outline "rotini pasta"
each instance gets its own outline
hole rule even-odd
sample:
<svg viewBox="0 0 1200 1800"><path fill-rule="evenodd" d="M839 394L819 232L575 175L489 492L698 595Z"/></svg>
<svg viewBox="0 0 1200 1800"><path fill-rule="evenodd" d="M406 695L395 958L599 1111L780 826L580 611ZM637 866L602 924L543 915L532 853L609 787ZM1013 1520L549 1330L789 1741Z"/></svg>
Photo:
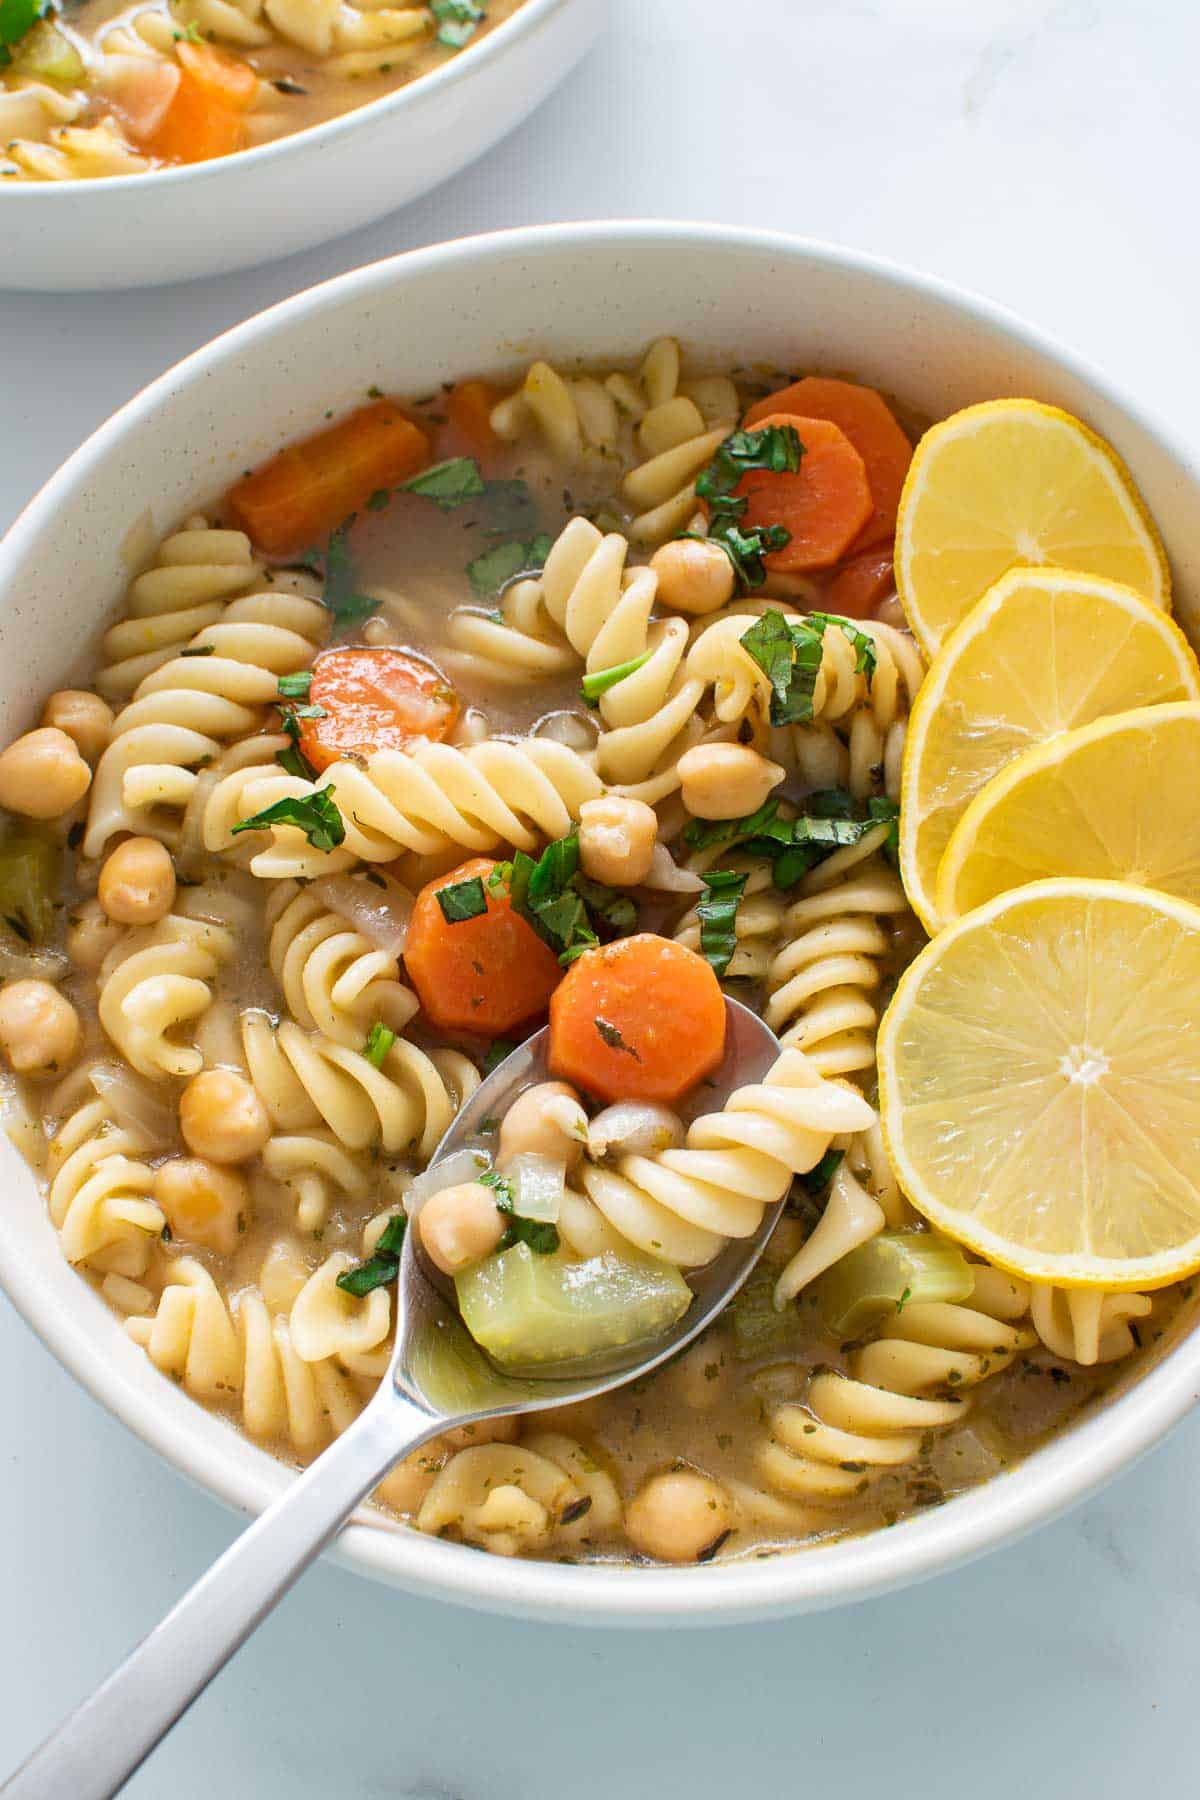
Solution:
<svg viewBox="0 0 1200 1800"><path fill-rule="evenodd" d="M319 899L289 882L272 894L266 910L270 963L290 1013L303 1027L360 1050L373 1023L380 1022L397 1032L404 1031L417 1009L416 996L400 981L398 960L380 950Z"/></svg>

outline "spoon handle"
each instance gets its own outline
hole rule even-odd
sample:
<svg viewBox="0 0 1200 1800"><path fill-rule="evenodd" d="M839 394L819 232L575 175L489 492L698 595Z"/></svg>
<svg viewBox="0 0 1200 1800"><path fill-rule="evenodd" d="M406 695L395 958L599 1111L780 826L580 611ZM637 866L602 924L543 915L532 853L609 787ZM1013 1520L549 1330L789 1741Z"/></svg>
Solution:
<svg viewBox="0 0 1200 1800"><path fill-rule="evenodd" d="M5 1800L108 1800L123 1784L336 1533L355 1507L397 1460L446 1424L411 1402L387 1380L358 1419L228 1549L94 1693L31 1756L0 1788Z"/></svg>

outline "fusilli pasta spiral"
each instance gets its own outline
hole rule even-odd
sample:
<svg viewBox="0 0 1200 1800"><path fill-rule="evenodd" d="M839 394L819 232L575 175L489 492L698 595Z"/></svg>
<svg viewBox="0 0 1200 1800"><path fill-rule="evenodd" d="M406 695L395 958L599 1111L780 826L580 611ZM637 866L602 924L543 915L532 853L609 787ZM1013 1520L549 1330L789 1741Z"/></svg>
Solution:
<svg viewBox="0 0 1200 1800"><path fill-rule="evenodd" d="M266 1013L250 1010L243 1015L243 1044L252 1080L275 1124L283 1131L305 1131L324 1122L338 1141L353 1151L378 1142L390 1153L410 1152L423 1161L429 1158L462 1102L478 1086L479 1074L471 1060L455 1050L437 1049L428 1054L404 1039L397 1039L378 1068L362 1054L321 1035L305 1033L294 1021L286 1020L275 1029Z"/></svg>
<svg viewBox="0 0 1200 1800"><path fill-rule="evenodd" d="M379 1021L398 1033L404 1030L419 1007L415 994L401 982L398 960L378 948L311 893L291 883L282 885L269 897L266 914L269 961L290 1013L301 1025L357 1050L361 1049L373 1023Z"/></svg>
<svg viewBox="0 0 1200 1800"><path fill-rule="evenodd" d="M981 1268L969 1303L913 1303L887 1320L876 1339L852 1354L849 1376L827 1370L812 1376L805 1401L777 1406L769 1419L769 1434L757 1457L759 1471L769 1488L789 1496L830 1503L856 1496L875 1478L919 1459L926 1434L960 1423L972 1403L966 1391L1007 1367L1020 1352L1036 1344L1035 1333L1019 1322L1028 1312L1028 1295L992 1278L996 1272Z"/></svg>
<svg viewBox="0 0 1200 1800"><path fill-rule="evenodd" d="M387 862L406 851L433 857L452 846L476 853L492 851L501 843L528 851L569 833L583 803L602 794L604 785L584 757L547 737L530 737L515 741L492 739L463 749L423 740L405 750L381 750L370 758L365 769L347 761L335 763L313 784L276 771L241 772L216 786L207 804L204 825L206 847L217 852L237 843L228 826L233 811L246 818L286 796L301 798L331 787L346 827L345 845L330 853L314 850L299 830L289 825L271 827L271 844L251 857L251 872L263 878L312 877L346 868L356 861Z"/></svg>
<svg viewBox="0 0 1200 1800"><path fill-rule="evenodd" d="M535 1434L519 1445L494 1443L466 1448L457 1452L434 1479L416 1517L418 1529L433 1535L451 1535L500 1555L530 1554L554 1543L571 1543L614 1528L622 1516L621 1499L613 1478L578 1442L560 1433Z"/></svg>
<svg viewBox="0 0 1200 1800"><path fill-rule="evenodd" d="M151 1148L148 1135L116 1122L104 1100L97 1098L78 1106L60 1127L49 1146L47 1172L50 1179L48 1210L58 1234L67 1260L134 1280L146 1272L153 1244L161 1235L166 1218L151 1197L155 1172L142 1158Z"/></svg>
<svg viewBox="0 0 1200 1800"><path fill-rule="evenodd" d="M171 1035L206 1011L213 999L212 983L221 964L233 954L232 934L211 919L189 917L177 911L152 926L139 928L123 935L102 962L99 973L99 1017L107 1036L136 1071L153 1079L196 1074L203 1065L202 1053Z"/></svg>
<svg viewBox="0 0 1200 1800"><path fill-rule="evenodd" d="M647 1253L688 1268L710 1262L728 1238L749 1236L757 1229L764 1207L782 1198L794 1174L813 1168L838 1133L865 1129L874 1119L873 1111L856 1093L824 1079L800 1051L786 1050L760 1083L736 1088L721 1112L700 1116L688 1129L685 1148L664 1150L655 1156L626 1155L611 1169L585 1159L578 1173L587 1197L568 1193L560 1227L570 1246L587 1255L608 1247L611 1232Z"/></svg>

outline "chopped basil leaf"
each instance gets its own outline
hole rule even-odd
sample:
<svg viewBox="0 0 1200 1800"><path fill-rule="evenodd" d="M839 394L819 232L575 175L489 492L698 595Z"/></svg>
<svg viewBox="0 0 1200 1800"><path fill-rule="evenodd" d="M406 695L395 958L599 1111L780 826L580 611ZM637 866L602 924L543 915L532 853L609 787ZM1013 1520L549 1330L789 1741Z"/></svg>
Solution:
<svg viewBox="0 0 1200 1800"><path fill-rule="evenodd" d="M747 472L760 470L776 473L795 473L799 468L804 447L796 430L790 426L769 426L759 430L736 430L727 437L718 448L712 460L696 481L696 494L715 508L731 510L738 516L745 510L746 500L734 498L734 491Z"/></svg>
<svg viewBox="0 0 1200 1800"><path fill-rule="evenodd" d="M300 750L297 743L293 743L276 752L275 760L288 774L305 781L313 781L316 777L316 772Z"/></svg>
<svg viewBox="0 0 1200 1800"><path fill-rule="evenodd" d="M737 430L722 442L713 459L697 480L695 493L709 505L707 540L716 543L728 556L739 581L745 588L760 586L767 576L763 557L787 546L791 534L780 524L744 529L740 523L749 501L733 492L747 472L757 469L778 473L796 472L805 449L793 426L771 426L758 430Z"/></svg>
<svg viewBox="0 0 1200 1800"><path fill-rule="evenodd" d="M823 633L830 626L840 629L856 651L855 673L865 673L869 687L877 666L878 658L873 638L853 620L840 615L812 611L807 617L807 622Z"/></svg>
<svg viewBox="0 0 1200 1800"><path fill-rule="evenodd" d="M714 821L696 817L689 821L683 832L684 842L692 849L703 850L719 844L756 836L765 831L777 817L779 801L771 799L753 814L739 819Z"/></svg>
<svg viewBox="0 0 1200 1800"><path fill-rule="evenodd" d="M556 1226L552 1223L532 1220L514 1215L511 1220L497 1248L502 1251L521 1243L527 1244L533 1253L540 1255L553 1254L560 1246L560 1237Z"/></svg>
<svg viewBox="0 0 1200 1800"><path fill-rule="evenodd" d="M48 0L0 0L0 66L5 66L11 61L10 48L21 40L45 14L49 9Z"/></svg>
<svg viewBox="0 0 1200 1800"><path fill-rule="evenodd" d="M792 886L808 871L840 848L848 848L861 841L887 813L874 813L862 820L842 815L843 791L834 789L813 796L820 808L791 821L778 818L778 802L770 799L756 813L740 820L720 821L691 820L684 832L684 840L692 849L704 849L727 843L748 854L772 862L774 884L783 890ZM872 805L892 806L891 802L876 802Z"/></svg>
<svg viewBox="0 0 1200 1800"><path fill-rule="evenodd" d="M515 1211L515 1197L511 1182L508 1178L493 1169L489 1169L480 1174L478 1178L480 1184L491 1188L495 1195L495 1203L498 1210L507 1215L513 1215Z"/></svg>
<svg viewBox="0 0 1200 1800"><path fill-rule="evenodd" d="M639 656L623 663L587 674L583 678L581 685L583 699L593 704L607 691L633 674L647 663L653 653L648 650Z"/></svg>
<svg viewBox="0 0 1200 1800"><path fill-rule="evenodd" d="M429 0L430 9L439 26L436 36L437 42L452 49L461 49L469 42L479 24L486 16L483 7L475 4L475 0Z"/></svg>
<svg viewBox="0 0 1200 1800"><path fill-rule="evenodd" d="M839 818L848 819L854 816L855 800L848 790L841 788L831 788L812 792L806 797L804 803L807 813L818 818Z"/></svg>
<svg viewBox="0 0 1200 1800"><path fill-rule="evenodd" d="M380 1021L376 1021L372 1026L365 1042L362 1053L374 1067L381 1068L396 1039L396 1033Z"/></svg>
<svg viewBox="0 0 1200 1800"><path fill-rule="evenodd" d="M429 467L401 485L401 491L413 493L431 501L443 510L450 510L485 493L485 484L477 462L474 458L460 457L447 460Z"/></svg>
<svg viewBox="0 0 1200 1800"><path fill-rule="evenodd" d="M591 914L600 918L616 936L627 935L635 930L637 923L637 905L629 896L590 879L577 871L572 878L572 885L582 898Z"/></svg>
<svg viewBox="0 0 1200 1800"><path fill-rule="evenodd" d="M184 658L209 656L215 653L215 646L211 645L187 646L180 650L179 655ZM0 0L0 5L3 5L3 0Z"/></svg>
<svg viewBox="0 0 1200 1800"><path fill-rule="evenodd" d="M286 797L233 827L233 834L249 831L265 830L277 825L292 825L303 831L312 847L323 852L331 852L345 840L345 825L340 812L333 799L334 789L331 785L306 796Z"/></svg>
<svg viewBox="0 0 1200 1800"><path fill-rule="evenodd" d="M707 891L697 908L700 925L700 946L702 954L718 976L725 974L736 948L736 915L748 877L746 873L729 870L713 870L703 876Z"/></svg>
<svg viewBox="0 0 1200 1800"><path fill-rule="evenodd" d="M484 552L467 566L467 574L475 591L483 597L489 597L498 593L517 577L537 574L543 567L554 541L545 533L527 542L515 541L499 544Z"/></svg>
<svg viewBox="0 0 1200 1800"><path fill-rule="evenodd" d="M492 1073L507 1056L517 1047L514 1041L502 1039L496 1039L489 1047L483 1059L483 1070L485 1075Z"/></svg>
<svg viewBox="0 0 1200 1800"><path fill-rule="evenodd" d="M740 638L741 645L762 670L771 687L770 722L776 726L807 722L813 718L813 697L823 655L823 639L820 632L809 629L803 621L790 619L774 608L769 608Z"/></svg>
<svg viewBox="0 0 1200 1800"><path fill-rule="evenodd" d="M893 866L898 867L899 859L899 839L898 826L900 811L899 805L893 800L881 796L871 798L868 803L868 819L873 824L888 821L890 829L880 848L883 855Z"/></svg>
<svg viewBox="0 0 1200 1800"><path fill-rule="evenodd" d="M487 911L487 902L481 877L475 877L436 889L436 897L444 918L449 925L464 922L481 915Z"/></svg>
<svg viewBox="0 0 1200 1800"><path fill-rule="evenodd" d="M400 1257L408 1219L398 1212L388 1222L377 1243L374 1253L356 1268L345 1271L337 1277L336 1286L358 1299L378 1288L395 1280L399 1272Z"/></svg>
<svg viewBox="0 0 1200 1800"><path fill-rule="evenodd" d="M844 1150L832 1149L825 1153L813 1168L797 1177L798 1183L809 1196L819 1197L829 1187L844 1157Z"/></svg>
<svg viewBox="0 0 1200 1800"><path fill-rule="evenodd" d="M281 698L308 700L314 673L310 670L295 673L282 675L278 679L278 693Z"/></svg>
<svg viewBox="0 0 1200 1800"><path fill-rule="evenodd" d="M376 599L356 591L354 574L347 541L354 519L352 515L329 536L324 562L322 603L332 614L336 628L360 621L374 613L379 606Z"/></svg>

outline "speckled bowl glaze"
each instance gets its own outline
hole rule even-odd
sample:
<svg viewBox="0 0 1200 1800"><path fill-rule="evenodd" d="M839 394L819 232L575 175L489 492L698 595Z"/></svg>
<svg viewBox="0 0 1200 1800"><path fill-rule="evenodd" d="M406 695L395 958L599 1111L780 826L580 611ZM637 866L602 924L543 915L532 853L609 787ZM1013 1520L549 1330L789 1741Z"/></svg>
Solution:
<svg viewBox="0 0 1200 1800"><path fill-rule="evenodd" d="M518 12L474 46L408 86L321 124L226 158L141 175L56 183L0 183L0 289L109 290L169 283L275 260L358 228L422 196L481 156L535 109L570 71L599 35L610 0L527 0Z"/></svg>
<svg viewBox="0 0 1200 1800"><path fill-rule="evenodd" d="M631 359L656 335L676 333L696 361L853 370L931 416L988 397L1027 393L1077 412L1118 446L1156 516L1173 561L1179 613L1196 637L1200 549L1192 523L1200 508L1200 477L1190 454L1077 359L994 307L924 277L842 250L767 234L692 225L607 223L522 231L453 243L379 263L307 292L231 331L159 379L97 431L33 501L0 545L0 724L6 736L33 723L40 697L72 667L125 587L121 542L135 526L163 533L250 463L358 401L369 386L416 395L461 374L516 367L534 352L567 362ZM819 1545L784 1557L673 1570L510 1561L386 1524L353 1524L333 1552L347 1566L415 1593L533 1618L588 1624L669 1625L733 1622L835 1606L950 1569L1060 1513L1130 1464L1190 1408L1200 1385L1200 1339L1186 1321L1122 1389L1077 1426L993 1482L883 1533ZM131 1429L209 1491L248 1515L262 1510L290 1478L287 1469L162 1377L62 1257L35 1182L14 1149L0 1141L6 1201L0 1276L10 1297L57 1357Z"/></svg>

